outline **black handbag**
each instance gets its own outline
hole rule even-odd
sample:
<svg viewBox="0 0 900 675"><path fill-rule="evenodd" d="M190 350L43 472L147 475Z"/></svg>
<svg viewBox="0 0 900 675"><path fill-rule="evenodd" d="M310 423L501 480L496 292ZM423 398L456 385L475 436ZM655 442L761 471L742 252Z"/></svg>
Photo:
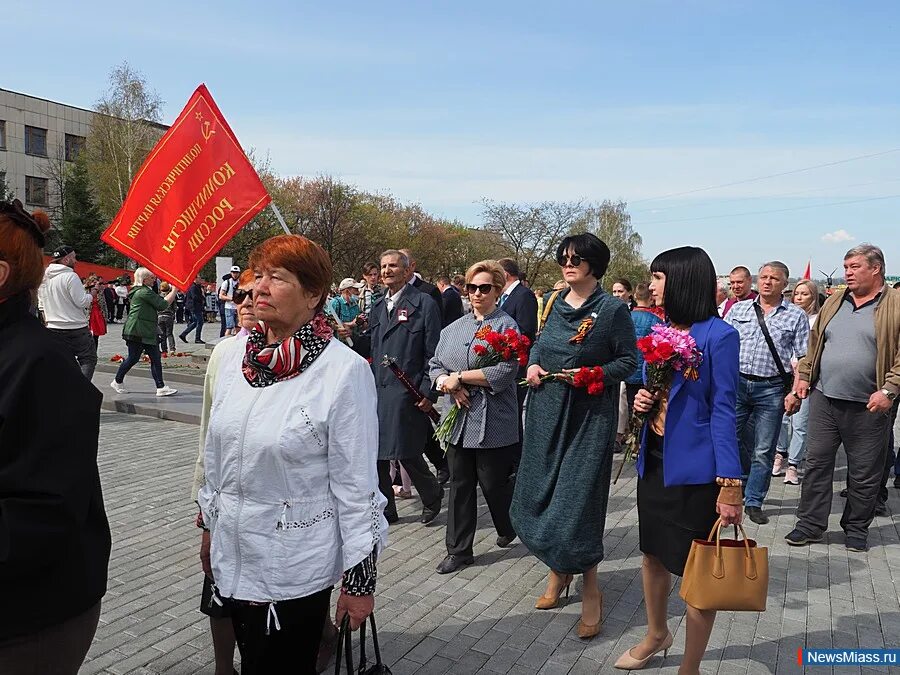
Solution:
<svg viewBox="0 0 900 675"><path fill-rule="evenodd" d="M366 625L364 621L360 628L360 661L359 666L356 670L356 675L392 675L391 670L382 662L375 621L373 613L369 618L372 631L372 638L375 654L376 663L369 667L367 662L366 649ZM341 624L337 647L336 646L335 675L341 675L342 648L344 652L346 663L346 675L354 675L354 669L352 651L352 632L349 626L349 616L345 616Z"/></svg>
<svg viewBox="0 0 900 675"><path fill-rule="evenodd" d="M767 327L762 309L758 304L754 303L754 309L765 340L781 377L785 396L787 396L793 390L794 378L793 374L785 368L775 346L772 338Z"/></svg>

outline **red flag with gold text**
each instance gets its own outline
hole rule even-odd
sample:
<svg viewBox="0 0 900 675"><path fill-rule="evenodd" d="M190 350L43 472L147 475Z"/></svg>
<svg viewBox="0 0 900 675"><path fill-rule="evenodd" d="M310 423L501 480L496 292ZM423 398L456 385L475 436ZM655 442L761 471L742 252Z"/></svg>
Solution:
<svg viewBox="0 0 900 675"><path fill-rule="evenodd" d="M189 286L205 263L246 223L272 200L206 87L200 84L176 120L151 151L133 180L125 201L113 222L100 238L109 245L147 267L161 278L184 290Z"/></svg>

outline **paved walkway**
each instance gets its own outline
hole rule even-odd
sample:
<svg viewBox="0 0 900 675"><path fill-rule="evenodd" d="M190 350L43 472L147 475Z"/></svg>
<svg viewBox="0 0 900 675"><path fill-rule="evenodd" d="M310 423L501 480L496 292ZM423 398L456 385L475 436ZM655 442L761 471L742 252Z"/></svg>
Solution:
<svg viewBox="0 0 900 675"><path fill-rule="evenodd" d="M645 625L640 582L634 472L628 468L611 495L606 537L607 558L599 567L604 600L604 631L591 642L581 642L572 631L580 613L580 581L576 582L570 603L557 610L538 612L531 607L544 588L546 569L520 545L498 550L483 501L475 549L477 564L455 575L439 576L433 570L444 554L444 514L429 527L417 523L417 501L399 501L401 522L390 530L390 545L380 561L377 611L383 654L396 675L416 673L611 673L614 658L639 639ZM202 578L197 557L199 531L192 525L195 512L189 493L197 445L197 426L106 411L102 413L100 465L113 538L109 588L98 633L82 673L196 673L213 674L212 650L205 622L197 609ZM773 523L760 527L748 523L748 533L770 548L770 584L768 610L764 613L723 613L718 617L704 665L705 673L795 673L797 647L900 647L900 539L896 518L880 518L873 524L868 554L847 553L838 524L841 499L835 494L830 532L825 543L802 549L788 548L781 538L791 529L800 489L775 481L767 504ZM649 672L675 673L684 649L683 606L675 588L671 596L669 624L676 642L668 658L651 660ZM900 514L900 491L891 489L891 512ZM846 471L839 469L835 489L841 488ZM839 673L861 671L843 667Z"/></svg>

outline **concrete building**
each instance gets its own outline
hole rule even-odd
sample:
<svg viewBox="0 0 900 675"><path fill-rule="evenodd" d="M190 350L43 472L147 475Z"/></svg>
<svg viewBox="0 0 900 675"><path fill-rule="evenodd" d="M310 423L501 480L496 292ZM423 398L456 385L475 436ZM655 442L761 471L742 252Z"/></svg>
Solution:
<svg viewBox="0 0 900 675"><path fill-rule="evenodd" d="M53 213L59 203L59 192L67 163L73 161L83 147L97 113L91 110L68 105L0 88L0 194L4 181L9 192L30 208L41 207ZM157 125L161 134L169 127Z"/></svg>
<svg viewBox="0 0 900 675"><path fill-rule="evenodd" d="M0 181L4 181L9 191L29 208L40 207L53 209L58 203L58 180L53 180L67 161L72 161L84 145L95 112L0 88Z"/></svg>

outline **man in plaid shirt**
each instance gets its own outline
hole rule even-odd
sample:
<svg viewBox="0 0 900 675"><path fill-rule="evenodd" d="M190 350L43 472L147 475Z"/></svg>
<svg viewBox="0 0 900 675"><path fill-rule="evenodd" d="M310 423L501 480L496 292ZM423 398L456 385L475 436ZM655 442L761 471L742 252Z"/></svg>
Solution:
<svg viewBox="0 0 900 675"><path fill-rule="evenodd" d="M785 379L780 372L792 372L792 359L798 360L806 354L809 335L809 321L804 311L783 298L789 275L787 265L774 260L761 266L758 277L759 295L754 299L737 302L723 319L735 328L740 336L740 374L737 404L737 429L745 478L745 510L749 518L757 524L765 524L769 520L761 508L769 488L776 447L784 412L791 414L799 408L800 401L792 391L785 396ZM762 329L761 320L766 324L782 367L777 364Z"/></svg>

